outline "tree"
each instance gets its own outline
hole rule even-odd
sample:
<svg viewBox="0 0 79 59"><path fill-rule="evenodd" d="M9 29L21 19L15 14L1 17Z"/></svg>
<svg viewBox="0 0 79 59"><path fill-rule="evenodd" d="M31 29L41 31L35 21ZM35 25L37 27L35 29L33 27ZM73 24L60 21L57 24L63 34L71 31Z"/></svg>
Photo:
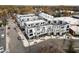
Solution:
<svg viewBox="0 0 79 59"><path fill-rule="evenodd" d="M2 23L0 23L0 28L2 25Z"/></svg>
<svg viewBox="0 0 79 59"><path fill-rule="evenodd" d="M7 20L3 20L3 25L6 26L7 22Z"/></svg>
<svg viewBox="0 0 79 59"><path fill-rule="evenodd" d="M33 7L31 6L27 6L20 9L21 14L22 13L33 13Z"/></svg>

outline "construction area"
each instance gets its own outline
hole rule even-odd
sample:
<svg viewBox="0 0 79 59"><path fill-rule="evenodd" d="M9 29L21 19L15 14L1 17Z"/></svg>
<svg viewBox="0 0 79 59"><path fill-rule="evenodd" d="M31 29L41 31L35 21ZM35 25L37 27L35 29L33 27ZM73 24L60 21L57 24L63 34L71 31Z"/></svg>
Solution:
<svg viewBox="0 0 79 59"><path fill-rule="evenodd" d="M74 20L74 18L71 17L59 17L59 18L55 18L53 16L51 16L51 19L50 16L49 16L50 19L45 18L47 19L46 21L50 24L49 22L49 20L50 22L55 22L55 23L53 23L54 26L51 27L51 26L48 26L49 28L46 28L49 29L49 31L46 31L46 29L44 31L43 33L44 33L44 35L41 34L37 34L38 33L42 32L40 30L41 30L41 27L38 27L39 25L38 26L36 24L37 28L39 28L39 30L38 31L34 31L35 29L34 30L30 30L32 35L33 35L32 31L34 31L36 33L37 36L34 36L33 38L27 37L29 33L25 33L25 32L29 32L29 31L23 31L30 28L31 29L31 27L34 28L34 27L32 27L35 22L32 21L36 21L36 23L38 23L39 24L40 22L41 21L41 24L42 22L45 22L45 21L41 21L40 19L39 21L37 20L38 18L37 18L37 15L36 18L33 20L33 18L32 19L30 19L30 16L27 16L27 15L31 15L32 18L32 15L34 15L34 14L27 14L27 15L24 15L25 16L21 15L22 17L24 17L24 18L16 18L16 21L18 19L18 21L15 23L18 24L20 31L18 33L20 37L20 39L22 40L24 47L28 47L29 46L29 49L28 50L30 50L30 52L39 52L40 51L40 52L44 52L44 51L40 51L42 49L44 48L47 47L48 44L48 48L46 48L48 50L51 47L51 48L59 49L59 52L67 52L63 50L67 50L68 49L68 45L70 44L70 42L75 44L74 47L76 50L78 50L78 45L77 45L78 44L79 37L77 37L75 35L79 35L78 32L76 32L78 29L75 32L73 31L73 29L76 29L74 28L72 29L72 27L77 27L78 28L78 25L79 25L78 21L79 22L79 20L77 19ZM62 30L62 27L64 28L64 31L59 31L60 33L58 33L58 28L59 30ZM30 27L29 28L27 27L28 26L28 24L32 24L32 26L30 25ZM51 30L55 29L55 31L53 31L54 33L51 32ZM47 15L48 18L48 15L46 14L43 15L45 17L45 15ZM44 23L44 27L45 27L45 25L48 25ZM48 32L48 34L47 33L45 34L45 31ZM56 47L53 47L54 45L56 45ZM65 22L64 19L67 19ZM21 19L23 20L20 22ZM18 22L20 22L19 25ZM71 29L72 29L72 32L71 32ZM47 43L44 43L44 42L47 42ZM42 45L43 47L40 46ZM70 20L68 21L68 19ZM74 20L74 22L72 22ZM56 23L57 21L58 23ZM23 25L23 23L25 24ZM61 26L61 24L63 25ZM62 32L63 34L61 34ZM52 51L50 50L50 52ZM51 20L54 20L54 21ZM74 35L73 32L74 32ZM39 51L36 50L39 50ZM74 15L74 16L76 16ZM29 18L29 20L28 19ZM31 20L29 21L29 20ZM29 23L29 22L31 22ZM59 23L59 22L61 22ZM66 25L66 24L68 24ZM24 29L24 28L26 28ZM41 49L40 48L41 47ZM42 16L42 15L41 15ZM35 17L35 16L34 16ZM41 19L41 18L40 18ZM36 19L36 20L35 20ZM58 19L58 20L57 19ZM22 22L23 21L23 22ZM56 23L56 24L55 23ZM64 25L65 24L65 25ZM26 25L26 26L25 26ZM60 25L60 26L59 26ZM56 27L57 26L57 27ZM18 30L17 30L18 31ZM26 35L27 35L27 36ZM59 47L59 48L58 48ZM62 48L62 49L61 49ZM62 50L62 51L61 50ZM54 52L54 51L53 52Z"/></svg>
<svg viewBox="0 0 79 59"><path fill-rule="evenodd" d="M9 6L7 7L4 6L0 8L2 8L5 7L5 10L1 9L5 13L1 13L1 17L5 19L3 22L5 23L4 21L6 20L7 21L6 28L6 52L9 53L44 53L42 52L47 53L71 53L75 52L73 53L78 53L79 51L79 17L78 10L77 8L79 7L72 6L74 7L70 6L71 7L63 6L55 6L57 7L51 6L26 6L28 7L24 6L23 7L18 6L14 7L16 6ZM2 16L4 15L5 17Z"/></svg>

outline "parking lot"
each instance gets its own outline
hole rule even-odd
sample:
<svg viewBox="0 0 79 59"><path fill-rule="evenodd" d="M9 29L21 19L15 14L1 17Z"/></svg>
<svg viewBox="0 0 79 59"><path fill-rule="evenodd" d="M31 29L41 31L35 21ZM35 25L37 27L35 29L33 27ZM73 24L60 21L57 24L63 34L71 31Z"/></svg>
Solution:
<svg viewBox="0 0 79 59"><path fill-rule="evenodd" d="M4 27L3 29L1 26L0 31L0 52L4 52L6 49L6 40L5 35L6 31Z"/></svg>

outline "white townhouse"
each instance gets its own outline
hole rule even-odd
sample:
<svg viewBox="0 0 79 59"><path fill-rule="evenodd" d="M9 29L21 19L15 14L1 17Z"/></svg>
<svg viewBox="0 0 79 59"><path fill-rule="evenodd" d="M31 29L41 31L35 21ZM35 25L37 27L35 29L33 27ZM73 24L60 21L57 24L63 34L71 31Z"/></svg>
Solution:
<svg viewBox="0 0 79 59"><path fill-rule="evenodd" d="M38 16L36 16L33 14L28 14L30 15L27 14L25 15L17 15L17 21L19 25L21 28L22 29L24 29L24 23L29 21L33 21L38 19Z"/></svg>
<svg viewBox="0 0 79 59"><path fill-rule="evenodd" d="M43 35L41 34L46 34L47 30L46 32L47 26L46 27L47 23L47 22L43 20L35 20L37 21L32 21L26 22L24 23L25 29L25 34L30 38L36 36Z"/></svg>
<svg viewBox="0 0 79 59"><path fill-rule="evenodd" d="M38 16L41 17L46 21L48 21L48 23L52 22L54 18L54 17L45 13L41 12L40 12Z"/></svg>
<svg viewBox="0 0 79 59"><path fill-rule="evenodd" d="M31 17L36 15L34 14L26 14L20 15L22 14L16 14L16 18L17 22L18 22L20 18Z"/></svg>
<svg viewBox="0 0 79 59"><path fill-rule="evenodd" d="M46 34L52 34L57 36L58 35L63 35L68 32L69 32L69 25L66 21L62 20L58 19L60 18L55 18L54 20L54 17L45 13L42 12L37 15L39 16L33 15L31 18L30 16L26 17L22 16L18 18L17 17L18 24L19 22L20 27L25 29L25 34L26 34L28 38L32 38L36 36L36 37ZM29 20L28 21L28 19L29 19Z"/></svg>
<svg viewBox="0 0 79 59"><path fill-rule="evenodd" d="M53 23L49 24L47 21L43 20L35 20L37 21L32 21L26 22L24 23L25 29L25 34L30 38L34 37L35 35L37 37L44 34L49 34L58 35L61 36L59 35L63 35L68 32L69 32L69 24L66 22L61 21L57 20L59 21L54 20ZM55 22L55 23L54 24L54 22Z"/></svg>
<svg viewBox="0 0 79 59"><path fill-rule="evenodd" d="M54 35L62 35L68 32L69 32L69 24L67 22L59 20L52 20L54 21L50 24L52 24L53 34Z"/></svg>

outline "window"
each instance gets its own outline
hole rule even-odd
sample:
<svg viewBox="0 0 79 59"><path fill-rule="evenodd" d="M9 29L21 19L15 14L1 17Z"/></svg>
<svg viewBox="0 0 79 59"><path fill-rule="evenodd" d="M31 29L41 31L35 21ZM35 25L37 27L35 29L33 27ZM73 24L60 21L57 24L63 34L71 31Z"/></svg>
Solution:
<svg viewBox="0 0 79 59"><path fill-rule="evenodd" d="M42 22L41 25L43 24Z"/></svg>
<svg viewBox="0 0 79 59"><path fill-rule="evenodd" d="M52 30L51 28L52 32L54 31L53 27Z"/></svg>
<svg viewBox="0 0 79 59"><path fill-rule="evenodd" d="M32 34L28 35L30 36L34 35Z"/></svg>
<svg viewBox="0 0 79 59"><path fill-rule="evenodd" d="M40 25L38 24L40 23L36 23L36 26Z"/></svg>
<svg viewBox="0 0 79 59"><path fill-rule="evenodd" d="M37 31L40 31L40 29L41 28L37 27Z"/></svg>
<svg viewBox="0 0 79 59"><path fill-rule="evenodd" d="M45 31L45 27L42 28L42 33L46 32Z"/></svg>
<svg viewBox="0 0 79 59"><path fill-rule="evenodd" d="M35 23L33 26L36 27Z"/></svg>
<svg viewBox="0 0 79 59"><path fill-rule="evenodd" d="M35 24L31 24L32 28L34 25Z"/></svg>
<svg viewBox="0 0 79 59"><path fill-rule="evenodd" d="M29 18L27 18L27 21L29 21Z"/></svg>
<svg viewBox="0 0 79 59"><path fill-rule="evenodd" d="M59 24L62 24L62 21L59 21Z"/></svg>
<svg viewBox="0 0 79 59"><path fill-rule="evenodd" d="M25 23L23 24L26 26L27 26Z"/></svg>
<svg viewBox="0 0 79 59"><path fill-rule="evenodd" d="M25 20L23 18L21 22Z"/></svg>
<svg viewBox="0 0 79 59"><path fill-rule="evenodd" d="M55 23L56 23L56 21L52 21Z"/></svg>
<svg viewBox="0 0 79 59"><path fill-rule="evenodd" d="M48 21L49 24L52 22Z"/></svg>
<svg viewBox="0 0 79 59"><path fill-rule="evenodd" d="M51 32L52 31L50 26L47 30L47 32Z"/></svg>
<svg viewBox="0 0 79 59"><path fill-rule="evenodd" d="M68 28L65 30L70 30Z"/></svg>
<svg viewBox="0 0 79 59"><path fill-rule="evenodd" d="M64 26L61 26L61 28L64 28Z"/></svg>
<svg viewBox="0 0 79 59"><path fill-rule="evenodd" d="M32 30L29 30L30 33L32 33Z"/></svg>
<svg viewBox="0 0 79 59"><path fill-rule="evenodd" d="M39 33L41 32L37 33L37 35L41 34Z"/></svg>
<svg viewBox="0 0 79 59"><path fill-rule="evenodd" d="M30 26L30 25L31 24L27 25Z"/></svg>
<svg viewBox="0 0 79 59"><path fill-rule="evenodd" d="M52 35L54 35L54 32L52 32Z"/></svg>
<svg viewBox="0 0 79 59"><path fill-rule="evenodd" d="M35 18L32 20L37 20Z"/></svg>
<svg viewBox="0 0 79 59"><path fill-rule="evenodd" d="M43 21L43 26L45 24Z"/></svg>
<svg viewBox="0 0 79 59"><path fill-rule="evenodd" d="M69 28L69 25L66 27Z"/></svg>
<svg viewBox="0 0 79 59"><path fill-rule="evenodd" d="M59 31L57 34L58 35L60 35Z"/></svg>

